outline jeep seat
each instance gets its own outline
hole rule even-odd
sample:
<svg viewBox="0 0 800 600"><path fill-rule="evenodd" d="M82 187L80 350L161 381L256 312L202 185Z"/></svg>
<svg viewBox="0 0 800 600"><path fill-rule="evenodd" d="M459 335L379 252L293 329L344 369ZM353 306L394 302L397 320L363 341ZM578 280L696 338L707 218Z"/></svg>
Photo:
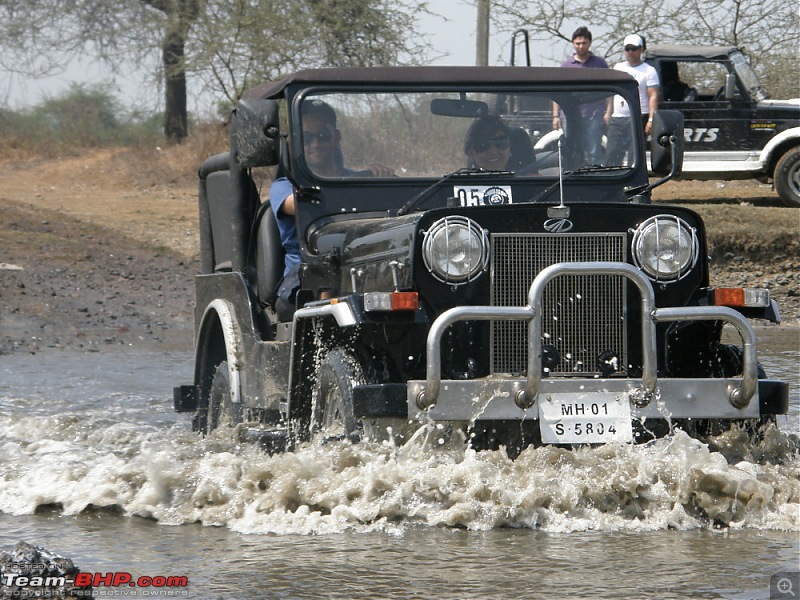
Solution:
<svg viewBox="0 0 800 600"><path fill-rule="evenodd" d="M232 235L230 223L231 219L230 212L230 177L228 171L217 171L207 175L205 184L207 203L210 219L211 246L213 254L213 272L228 271L232 270Z"/></svg>
<svg viewBox="0 0 800 600"><path fill-rule="evenodd" d="M201 257L201 273L229 272L235 269L243 269L243 264L236 265L237 260L243 263L243 249L236 252L236 243L248 245L248 236L242 234L241 229L254 218L259 201L258 190L249 175L236 182L231 177L227 152L208 158L199 172L200 181L198 202L199 207ZM237 199L242 203L240 214L233 214Z"/></svg>
<svg viewBox="0 0 800 600"><path fill-rule="evenodd" d="M283 275L285 252L280 237L275 215L269 203L265 202L259 206L256 216L255 227L255 250L254 263L256 271L256 289L260 303L273 306L277 297L277 289Z"/></svg>

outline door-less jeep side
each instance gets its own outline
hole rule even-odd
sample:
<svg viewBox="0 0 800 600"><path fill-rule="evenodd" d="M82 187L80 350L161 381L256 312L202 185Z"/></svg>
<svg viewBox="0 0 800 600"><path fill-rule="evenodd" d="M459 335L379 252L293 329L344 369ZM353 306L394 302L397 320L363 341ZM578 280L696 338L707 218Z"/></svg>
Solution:
<svg viewBox="0 0 800 600"><path fill-rule="evenodd" d="M645 59L658 70L661 83L659 102L661 108L681 111L685 120L685 154L681 179L756 179L763 182L772 182L782 201L789 206L800 207L800 98L789 100L770 99L741 50L733 47L685 46L679 45L654 45L648 47Z"/></svg>
<svg viewBox="0 0 800 600"><path fill-rule="evenodd" d="M479 449L506 446L511 454L528 445L643 441L678 426L699 437L733 424L760 424L788 410L787 384L765 378L759 367L752 318L778 321L777 308L765 289L711 289L704 223L691 209L650 204L650 185L639 115L624 124L631 142L624 164L597 166L585 157L584 106L620 95L638 107L636 82L616 71L509 67L406 67L304 71L248 91L232 113L230 151L210 158L200 170L201 273L196 278L196 358L193 384L175 388L175 410L193 413L193 428L206 433L224 424L236 425L243 436L276 446L291 446L320 432L327 436L373 437L445 422ZM251 175L263 166L274 166L295 190L301 285L288 315L276 310L276 291L285 269L284 253L266 189L259 189ZM680 171L684 122L679 112L658 111L652 136L651 169L667 177ZM505 151L508 162L486 171L465 155L465 136L475 121L495 116L503 122L503 134L480 148ZM555 103L564 114L564 134L553 151L533 153L531 115ZM330 107L336 115L335 130L325 134L302 120L309 103ZM310 156L320 144L336 144L337 171L322 173ZM720 343L725 325L740 333L740 345Z"/></svg>

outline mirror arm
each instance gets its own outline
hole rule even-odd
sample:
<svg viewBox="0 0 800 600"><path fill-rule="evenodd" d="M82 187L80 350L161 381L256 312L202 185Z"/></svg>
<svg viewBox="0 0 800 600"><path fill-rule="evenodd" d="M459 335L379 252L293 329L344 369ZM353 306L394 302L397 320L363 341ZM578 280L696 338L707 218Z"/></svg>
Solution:
<svg viewBox="0 0 800 600"><path fill-rule="evenodd" d="M626 187L624 191L626 195L633 196L641 194L646 194L670 180L674 178L677 172L678 164L678 155L677 140L674 133L668 136L664 135L659 140L660 145L667 145L660 140L667 138L667 143L670 143L671 161L672 163L670 173L655 182L633 187Z"/></svg>

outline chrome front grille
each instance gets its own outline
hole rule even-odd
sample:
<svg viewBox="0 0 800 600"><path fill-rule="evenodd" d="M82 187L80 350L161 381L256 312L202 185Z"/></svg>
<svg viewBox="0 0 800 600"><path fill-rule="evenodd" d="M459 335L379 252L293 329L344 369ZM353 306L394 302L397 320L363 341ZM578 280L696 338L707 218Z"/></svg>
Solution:
<svg viewBox="0 0 800 600"><path fill-rule="evenodd" d="M597 356L606 351L612 351L619 357L621 366L627 365L625 305L625 278L617 276L560 276L553 279L545 290L542 309L543 344L555 346L560 356L560 362L550 370L550 374L590 376L598 373ZM609 261L626 261L626 236L622 234L594 234L492 234L492 304L496 306L522 306L526 304L529 288L536 275L549 265L560 262ZM528 324L520 321L493 321L491 329L491 364L493 373L525 374L527 368L527 348Z"/></svg>

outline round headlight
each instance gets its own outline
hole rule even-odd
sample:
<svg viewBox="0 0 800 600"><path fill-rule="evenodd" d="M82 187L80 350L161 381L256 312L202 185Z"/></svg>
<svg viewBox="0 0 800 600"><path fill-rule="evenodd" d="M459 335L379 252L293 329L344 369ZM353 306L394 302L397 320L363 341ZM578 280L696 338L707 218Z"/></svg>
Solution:
<svg viewBox="0 0 800 600"><path fill-rule="evenodd" d="M471 281L487 268L489 256L488 234L476 223L470 219L459 216L451 216L436 221L426 233L422 249L424 263L433 276L444 283L461 284Z"/></svg>
<svg viewBox="0 0 800 600"><path fill-rule="evenodd" d="M695 264L698 256L698 242L695 230L680 218L670 215L658 215L645 220L635 231L632 243L634 261L649 277L657 281L668 282L680 280Z"/></svg>

